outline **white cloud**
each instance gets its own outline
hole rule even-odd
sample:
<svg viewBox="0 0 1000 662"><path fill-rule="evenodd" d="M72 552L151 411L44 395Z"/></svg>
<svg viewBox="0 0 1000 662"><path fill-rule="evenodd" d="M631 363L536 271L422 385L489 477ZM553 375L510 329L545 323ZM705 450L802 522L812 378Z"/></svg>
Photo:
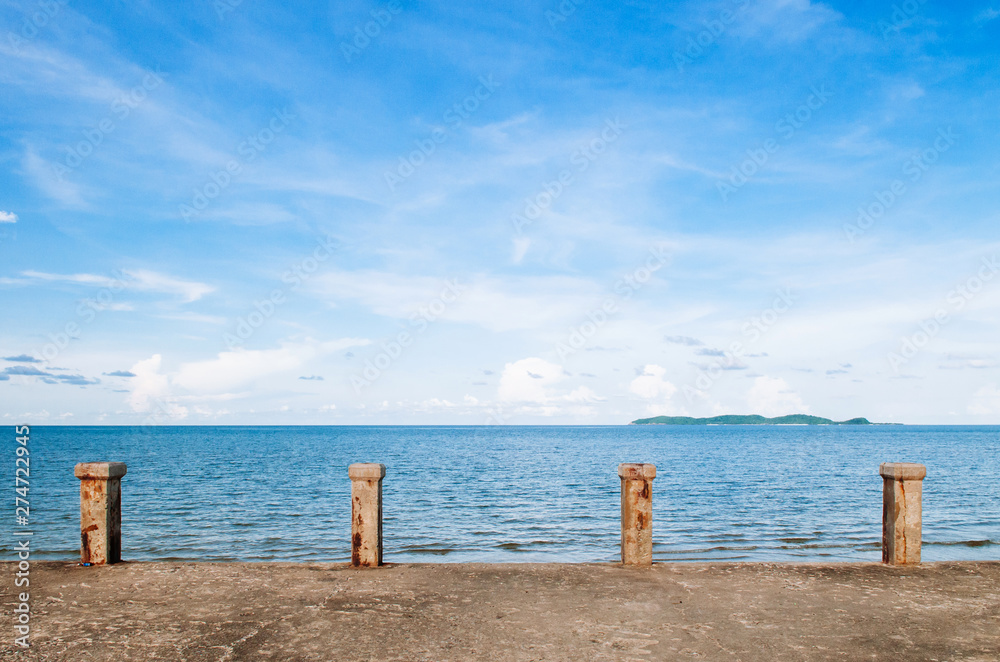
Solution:
<svg viewBox="0 0 1000 662"><path fill-rule="evenodd" d="M972 402L967 407L968 413L976 415L1000 414L1000 391L996 384L987 384L980 388L973 396Z"/></svg>
<svg viewBox="0 0 1000 662"><path fill-rule="evenodd" d="M370 341L364 339L348 338L324 343L309 341L300 344L288 343L277 349L263 350L249 350L242 348L219 353L216 358L203 361L183 363L172 380L172 384L196 393L212 393L227 392L266 376L284 372L295 371L317 358L346 348L367 345Z"/></svg>
<svg viewBox="0 0 1000 662"><path fill-rule="evenodd" d="M17 223L18 217L15 213L4 211L0 211L0 223Z"/></svg>
<svg viewBox="0 0 1000 662"><path fill-rule="evenodd" d="M50 282L64 282L97 286L106 287L116 283L115 279L110 277L91 274L55 274L28 270L22 272L22 275L30 279L39 280Z"/></svg>
<svg viewBox="0 0 1000 662"><path fill-rule="evenodd" d="M562 398L568 402L577 403L594 403L606 401L606 399L597 395L593 390L586 386L580 386Z"/></svg>
<svg viewBox="0 0 1000 662"><path fill-rule="evenodd" d="M506 364L500 379L498 389L498 396L501 401L510 402L529 402L543 404L550 402L554 397L547 388L563 380L565 375L562 367L536 357L530 357L511 363Z"/></svg>
<svg viewBox="0 0 1000 662"><path fill-rule="evenodd" d="M671 398L678 390L676 386L662 378L666 373L666 369L656 364L645 365L644 372L630 383L629 390L640 397L647 399L653 399L662 396L666 399Z"/></svg>
<svg viewBox="0 0 1000 662"><path fill-rule="evenodd" d="M643 372L630 383L629 388L630 392L644 399L652 401L647 405L647 411L654 415L682 415L687 413L683 407L679 407L671 400L678 390L674 384L664 379L666 372L664 367L654 364L649 364L644 367Z"/></svg>
<svg viewBox="0 0 1000 662"><path fill-rule="evenodd" d="M809 413L810 409L803 402L800 396L794 391L790 387L784 379L765 376L756 377L753 385L747 395L747 401L750 407L749 413L772 417L800 413Z"/></svg>
<svg viewBox="0 0 1000 662"><path fill-rule="evenodd" d="M132 411L149 414L157 422L162 418L180 419L187 416L189 409L177 403L184 402L194 405L196 412L203 413L198 408L211 401L228 401L243 397L247 393L233 393L237 388L279 373L297 371L307 363L344 348L369 344L368 340L351 338L327 342L308 341L301 343L288 343L277 349L265 350L247 350L242 348L219 353L216 358L203 361L183 363L174 374L161 373L162 356L157 354L132 366L130 370L135 376L128 381L131 391L128 401ZM331 404L325 411L336 408Z"/></svg>
<svg viewBox="0 0 1000 662"><path fill-rule="evenodd" d="M184 303L193 302L216 289L212 286L192 281L186 281L148 270L124 270L124 274L129 279L127 287L141 291L148 291L178 295Z"/></svg>
<svg viewBox="0 0 1000 662"><path fill-rule="evenodd" d="M513 239L513 250L512 261L516 264L520 264L525 256L531 244L531 239L524 237L521 237Z"/></svg>
<svg viewBox="0 0 1000 662"><path fill-rule="evenodd" d="M129 381L132 390L128 400L133 411L141 413L150 413L154 419L163 416L169 418L180 419L187 416L187 408L177 405L171 395L171 391L168 377L160 372L162 357L159 353L150 358L136 363L129 369L136 376Z"/></svg>
<svg viewBox="0 0 1000 662"><path fill-rule="evenodd" d="M499 381L498 390L498 400L503 403L515 403L515 408L511 410L503 409L505 414L513 414L543 416L570 415L578 417L592 415L595 411L589 406L607 400L598 395L588 386L581 385L568 392L557 388L568 376L563 367L537 357L530 357L506 364ZM466 404L477 405L479 400L466 395Z"/></svg>

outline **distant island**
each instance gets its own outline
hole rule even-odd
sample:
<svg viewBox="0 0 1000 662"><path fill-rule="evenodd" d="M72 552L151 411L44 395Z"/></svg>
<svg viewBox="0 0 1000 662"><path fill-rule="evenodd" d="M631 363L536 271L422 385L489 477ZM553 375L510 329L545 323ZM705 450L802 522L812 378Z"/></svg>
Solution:
<svg viewBox="0 0 1000 662"><path fill-rule="evenodd" d="M827 418L801 414L796 414L770 418L759 415L725 415L706 418L697 418L682 416L660 416L632 421L631 425L873 425L868 419L861 417L838 422Z"/></svg>

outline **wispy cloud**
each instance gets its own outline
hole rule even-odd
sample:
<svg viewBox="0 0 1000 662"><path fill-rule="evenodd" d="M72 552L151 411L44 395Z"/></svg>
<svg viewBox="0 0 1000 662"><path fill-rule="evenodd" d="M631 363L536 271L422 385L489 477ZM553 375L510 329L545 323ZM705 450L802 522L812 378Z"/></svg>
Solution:
<svg viewBox="0 0 1000 662"><path fill-rule="evenodd" d="M121 271L122 278L83 273L77 274L59 274L30 270L24 271L20 274L30 281L45 282L57 282L119 289L127 289L142 292L149 292L175 295L184 303L193 302L214 291L215 287L194 281L187 281L149 270L126 270ZM130 309L118 307L119 311Z"/></svg>
<svg viewBox="0 0 1000 662"><path fill-rule="evenodd" d="M51 373L45 372L35 367L29 366L11 366L4 369L4 373L9 375L30 376L52 376Z"/></svg>
<svg viewBox="0 0 1000 662"><path fill-rule="evenodd" d="M975 19L977 23L984 23L992 21L1000 17L1000 11L991 7L988 7L978 14Z"/></svg>
<svg viewBox="0 0 1000 662"><path fill-rule="evenodd" d="M674 335L672 336L667 336L663 339L668 343L679 344L689 346L699 346L704 345L704 342L696 338L680 335Z"/></svg>
<svg viewBox="0 0 1000 662"><path fill-rule="evenodd" d="M455 300L439 312L440 317L454 322L476 324L492 331L539 328L575 320L602 292L599 284L580 278L565 277L529 278L520 277L506 278L478 276L470 280L457 279L457 287L461 288L461 296L444 295ZM314 291L322 298L331 302L353 301L380 315L400 319L408 319L437 299L441 299L449 279L424 276L413 276L371 271L330 273L317 277Z"/></svg>
<svg viewBox="0 0 1000 662"><path fill-rule="evenodd" d="M21 355L3 357L5 361L11 362L32 363L41 363L41 360L26 354L19 354Z"/></svg>
<svg viewBox="0 0 1000 662"><path fill-rule="evenodd" d="M15 223L18 221L18 217L15 213L4 211L0 211L0 223Z"/></svg>
<svg viewBox="0 0 1000 662"><path fill-rule="evenodd" d="M10 376L37 377L43 382L49 384L64 384L84 386L97 384L101 381L97 379L90 379L78 374L56 374L49 372L43 371L33 366L8 366L2 373L8 380Z"/></svg>

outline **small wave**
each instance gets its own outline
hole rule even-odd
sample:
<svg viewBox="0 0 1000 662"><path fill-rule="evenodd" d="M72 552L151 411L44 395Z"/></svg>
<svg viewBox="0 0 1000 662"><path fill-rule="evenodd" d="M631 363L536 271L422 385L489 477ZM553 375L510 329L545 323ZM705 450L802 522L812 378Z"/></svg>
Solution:
<svg viewBox="0 0 1000 662"><path fill-rule="evenodd" d="M812 544L779 545L772 548L774 549L787 550L829 549L853 549L858 547L858 545L835 543L816 543Z"/></svg>
<svg viewBox="0 0 1000 662"><path fill-rule="evenodd" d="M988 540L949 541L928 541L924 540L921 545L928 546L955 546L978 547L983 547L996 545L1000 544L1000 542Z"/></svg>
<svg viewBox="0 0 1000 662"><path fill-rule="evenodd" d="M428 554L444 556L456 551L458 550L454 548L426 547L420 546L409 546L407 547L403 547L398 550L399 553Z"/></svg>
<svg viewBox="0 0 1000 662"><path fill-rule="evenodd" d="M80 552L80 548L68 549L37 549L31 548L31 554L32 558L39 558L44 555L49 557L58 556L75 556L79 558ZM0 547L0 555L9 555L16 557L14 553L17 550L14 548Z"/></svg>
<svg viewBox="0 0 1000 662"><path fill-rule="evenodd" d="M743 546L720 546L706 547L687 549L662 549L662 545L654 542L654 554L675 555L698 554L704 554L714 552L736 552L753 551L759 549L757 545ZM732 558L743 558L741 556Z"/></svg>

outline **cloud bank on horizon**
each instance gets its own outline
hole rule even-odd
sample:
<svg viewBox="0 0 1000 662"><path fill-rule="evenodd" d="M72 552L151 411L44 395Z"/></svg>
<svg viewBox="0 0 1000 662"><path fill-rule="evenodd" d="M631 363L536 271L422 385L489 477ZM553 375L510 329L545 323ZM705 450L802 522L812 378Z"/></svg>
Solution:
<svg viewBox="0 0 1000 662"><path fill-rule="evenodd" d="M545 1L464 6L438 2L346 2L295 9L276 2L224 0L196 5L23 3L0 8L1 107L0 292L5 302L0 344L0 419L15 423L512 423L621 423L650 415L791 414L922 423L1000 423L1000 169L996 156L1000 126L1000 6L988 3L825 3L796 0L648 3Z"/></svg>

